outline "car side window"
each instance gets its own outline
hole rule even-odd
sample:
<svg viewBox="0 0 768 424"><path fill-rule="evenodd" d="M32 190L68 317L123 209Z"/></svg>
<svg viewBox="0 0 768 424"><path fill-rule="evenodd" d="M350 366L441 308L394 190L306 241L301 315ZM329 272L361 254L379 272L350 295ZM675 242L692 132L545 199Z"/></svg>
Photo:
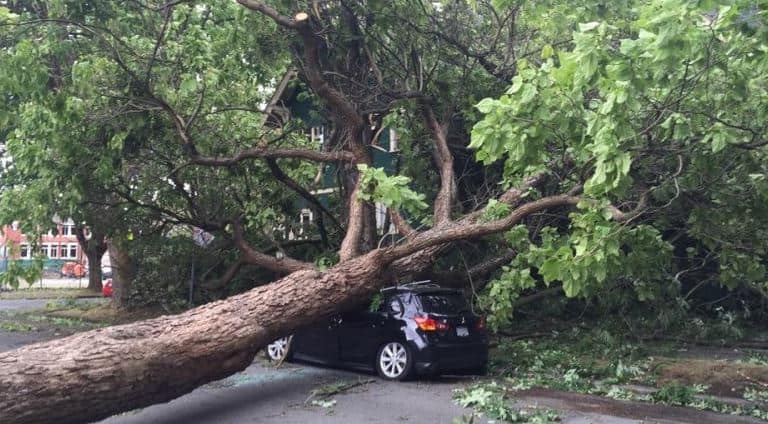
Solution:
<svg viewBox="0 0 768 424"><path fill-rule="evenodd" d="M371 312L380 313L389 313L389 305L393 297L385 296L380 296L375 302L375 308L370 309Z"/></svg>
<svg viewBox="0 0 768 424"><path fill-rule="evenodd" d="M394 316L401 316L404 310L404 306L399 298L393 297L389 299L387 304L387 308L386 312Z"/></svg>

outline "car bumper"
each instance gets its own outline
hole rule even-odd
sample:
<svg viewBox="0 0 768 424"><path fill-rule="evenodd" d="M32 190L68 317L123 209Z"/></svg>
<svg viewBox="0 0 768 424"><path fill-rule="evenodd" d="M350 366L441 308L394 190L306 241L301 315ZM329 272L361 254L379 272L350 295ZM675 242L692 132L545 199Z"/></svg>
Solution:
<svg viewBox="0 0 768 424"><path fill-rule="evenodd" d="M421 375L428 375L452 373L462 373L482 370L486 365L488 361L488 348L487 344L482 343L480 344L467 344L445 345L429 346L416 352L414 356L414 364L416 372Z"/></svg>

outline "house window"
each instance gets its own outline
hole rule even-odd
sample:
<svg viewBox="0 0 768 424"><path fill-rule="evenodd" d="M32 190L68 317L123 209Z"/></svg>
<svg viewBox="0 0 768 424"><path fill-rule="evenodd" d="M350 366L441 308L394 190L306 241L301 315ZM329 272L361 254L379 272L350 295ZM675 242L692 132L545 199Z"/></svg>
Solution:
<svg viewBox="0 0 768 424"><path fill-rule="evenodd" d="M43 244L41 247L41 254L45 257L49 257L49 245L47 244Z"/></svg>
<svg viewBox="0 0 768 424"><path fill-rule="evenodd" d="M24 259L28 259L31 258L31 250L29 245L25 244L21 244L20 247L20 258Z"/></svg>
<svg viewBox="0 0 768 424"><path fill-rule="evenodd" d="M309 209L302 209L300 217L300 222L302 225L307 225L312 223L313 221L313 214L311 210Z"/></svg>
<svg viewBox="0 0 768 424"><path fill-rule="evenodd" d="M75 235L75 225L66 224L62 226L62 232L61 234L65 236L71 236Z"/></svg>
<svg viewBox="0 0 768 424"><path fill-rule="evenodd" d="M77 257L77 244L69 244L68 247L68 258L76 259Z"/></svg>
<svg viewBox="0 0 768 424"><path fill-rule="evenodd" d="M324 142L324 138L325 128L324 126L319 126L317 127L312 127L310 131L310 135L312 143L317 145L322 146Z"/></svg>
<svg viewBox="0 0 768 424"><path fill-rule="evenodd" d="M309 227L313 221L313 212L309 209L302 209L300 216L299 223L300 224L298 234L299 232L299 236L305 236L309 229Z"/></svg>
<svg viewBox="0 0 768 424"><path fill-rule="evenodd" d="M62 244L59 251L60 255L59 257L63 259L77 259L77 244Z"/></svg>
<svg viewBox="0 0 768 424"><path fill-rule="evenodd" d="M47 254L49 258L54 259L58 257L58 246L54 244L52 244L47 246L48 252ZM43 248L46 249L46 247Z"/></svg>

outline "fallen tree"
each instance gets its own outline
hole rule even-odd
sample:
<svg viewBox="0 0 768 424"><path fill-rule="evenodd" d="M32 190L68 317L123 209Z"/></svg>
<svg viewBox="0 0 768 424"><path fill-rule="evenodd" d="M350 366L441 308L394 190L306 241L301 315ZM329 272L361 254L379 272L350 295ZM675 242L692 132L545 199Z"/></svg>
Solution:
<svg viewBox="0 0 768 424"><path fill-rule="evenodd" d="M549 197L521 205L505 218L465 226L447 220L443 225L416 235L408 242L398 246L376 250L348 260L324 272L313 270L296 271L273 283L227 299L202 306L175 316L166 316L136 323L95 330L56 340L24 347L0 354L0 419L3 423L78 422L97 420L119 412L173 399L207 382L222 378L247 367L257 352L274 339L338 310L360 302L388 281L386 267L394 261L431 247L509 229L528 215L550 208L575 204L580 200L571 195Z"/></svg>

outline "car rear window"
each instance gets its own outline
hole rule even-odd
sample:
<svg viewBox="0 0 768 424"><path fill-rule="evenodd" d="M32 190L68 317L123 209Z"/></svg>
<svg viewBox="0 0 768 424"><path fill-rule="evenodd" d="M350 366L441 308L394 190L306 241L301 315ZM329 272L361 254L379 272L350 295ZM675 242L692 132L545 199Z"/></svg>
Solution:
<svg viewBox="0 0 768 424"><path fill-rule="evenodd" d="M462 295L457 293L458 294L421 294L419 297L425 312L437 314L454 314L463 312L469 309L466 299Z"/></svg>

